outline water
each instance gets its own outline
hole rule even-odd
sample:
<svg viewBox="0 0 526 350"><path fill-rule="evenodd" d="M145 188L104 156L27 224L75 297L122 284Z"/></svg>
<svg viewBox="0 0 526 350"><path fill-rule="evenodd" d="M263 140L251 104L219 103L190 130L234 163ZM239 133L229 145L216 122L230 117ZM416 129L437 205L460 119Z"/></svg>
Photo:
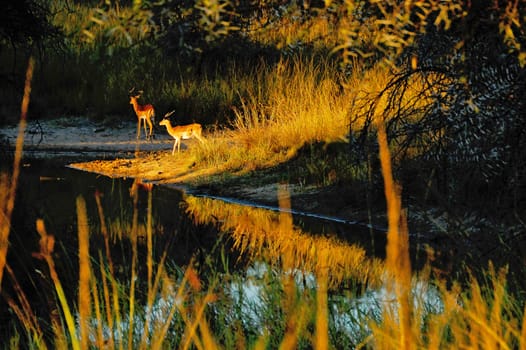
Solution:
<svg viewBox="0 0 526 350"><path fill-rule="evenodd" d="M39 251L39 236L36 230L36 219L43 219L47 233L54 236L56 241L53 256L57 271L68 297L75 301L78 282L78 241L76 200L80 195L86 201L90 231L90 252L96 269L99 250L104 253L104 240L100 229L101 225L95 198L96 193L100 194L103 215L111 237L111 254L116 267L116 278L129 279L132 252L130 238L134 207L130 191L134 181L130 179L113 179L66 168L62 162L46 160L27 160L21 170L10 236L7 260L19 284L29 300L36 315L45 320L49 317L49 303L55 303L53 288L48 276L48 269L44 262L35 258L33 254ZM209 225L196 226L184 212L183 193L155 185L152 190L153 254L156 260L166 251L169 265L176 266L186 266L192 258L197 262L212 254L218 237L216 229ZM145 246L148 200L148 190L139 188L137 205L138 219L139 265L144 267ZM0 298L0 338L9 339L11 321L15 318L4 298ZM13 289L13 282L5 272L2 291L7 295L16 299L17 294Z"/></svg>
<svg viewBox="0 0 526 350"><path fill-rule="evenodd" d="M151 189L151 213L154 261L158 261L166 252L166 265L174 271L181 271L192 262L204 276L228 276L224 280L224 295L235 304L239 302L249 306L239 308L240 314L228 316L234 319L252 320L256 329L261 321L255 307L270 308L262 304L268 283L263 274L278 276L284 273L293 275L302 288L316 289L316 272L329 268L329 283L332 290L343 290L369 284L380 284L383 250L385 239L380 239L382 232L376 232L377 238L371 239L371 228L327 217L319 217L305 213L253 206L249 203L208 197L200 194L188 195L181 191L154 185ZM39 237L35 228L36 219L43 219L48 234L52 234L56 240L53 256L59 277L71 302L75 303L78 284L78 240L76 199L80 196L86 201L90 236L90 251L94 267L97 268L99 252L104 253L104 242L95 195L100 197L104 220L110 233L111 255L116 268L114 277L127 284L131 275L132 245L130 237L135 207L138 220L137 236L139 258L138 299L144 298L146 274L145 270L149 191L148 186L139 186L137 206L129 192L134 184L134 179L115 179L66 168L63 162L34 160L25 163L20 178L10 238L8 261L35 314L45 323L50 320L50 306L57 303L46 265L32 254L39 251ZM3 298L0 302L0 337L7 340L12 336L11 321L16 319ZM338 303L350 309L359 308L378 307L379 303L339 297ZM5 295L16 297L11 280L5 275L3 289ZM355 334L344 315L336 317L349 334ZM164 305L174 304L160 297L153 307L162 309ZM381 298L386 296L380 291L377 295Z"/></svg>

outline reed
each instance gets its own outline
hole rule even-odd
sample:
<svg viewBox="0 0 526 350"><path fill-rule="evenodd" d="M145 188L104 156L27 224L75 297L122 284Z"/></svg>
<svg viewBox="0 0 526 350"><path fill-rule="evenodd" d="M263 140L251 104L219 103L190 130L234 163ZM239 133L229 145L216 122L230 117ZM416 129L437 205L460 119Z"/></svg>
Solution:
<svg viewBox="0 0 526 350"><path fill-rule="evenodd" d="M222 323L213 314L231 315L232 300L226 300L227 292L215 280L205 285L192 263L177 277L168 270L166 253L156 262L153 253L152 189L137 181L131 189L134 206L132 223L107 223L99 196L95 195L104 247L96 259L90 255L90 236L85 199L77 198L79 276L77 297L68 299L54 261L55 237L46 231L44 220L36 221L36 230L40 236L40 250L34 256L43 260L57 299L58 317L51 320L52 342L56 348L179 348L216 349L228 341L242 348L331 348L340 345L331 335L334 294L343 283L352 279L370 288L383 286L387 292L378 315L365 314L355 322L366 322L361 339L353 339L354 346L379 349L500 348L505 349L526 348L525 312L507 290L505 269L496 271L490 264L485 285L472 276L467 286L432 278L427 270L415 274L409 262L407 219L401 202L401 187L393 177L392 156L383 121L384 115L375 116L389 228L386 262L368 258L363 249L330 237L313 237L295 227L289 213L290 200L284 187L277 190L283 212L277 214L235 205L219 205L214 201L192 197L187 198L187 210L198 224L213 222L231 235L235 248L252 262L266 258L276 268L262 278L266 286L265 322L259 333L247 326ZM204 115L222 103L225 111L233 106L232 129L214 131L205 144L189 151L190 156L226 171L245 172L281 163L294 157L302 145L343 139L349 129L347 113L363 115L371 94L377 95L390 75L381 67L364 68L357 66L347 88L342 90L335 79L338 70L330 60L315 61L304 57L284 59L273 66L260 65L242 74L234 67L227 69L227 78L185 72L176 64L166 67L169 73L128 68L139 66L140 61L126 60L119 71L116 58L108 61L115 68L89 66L88 74L109 72L94 84L107 88L87 102L82 98L83 90L76 96L58 94L50 97L87 107L100 100L106 107L121 94L122 87L143 76L164 77L179 71L178 79L149 83L150 93L165 107L172 103L190 101L179 110L187 118ZM5 271L16 291L16 299L2 293L24 328L31 348L47 349L42 327L13 271L6 263L11 218L20 168L23 138L19 136L12 175L0 174L0 289ZM128 280L117 281L110 245L116 236L131 241L132 253ZM436 286L440 295L441 305L439 313L426 310L415 284L422 282ZM271 40L285 47L298 37L314 40L301 24L290 22ZM23 135L31 90L33 63L31 59L27 69L19 132ZM146 236L146 282L140 281L137 237ZM315 274L315 288L300 288L291 271ZM138 195L140 190L149 191L145 225L139 224ZM320 21L315 32L325 35L334 29ZM79 34L78 18L63 20L71 25L70 32ZM146 301L142 304L138 294L141 285L146 285ZM159 53L151 55L155 67L162 61ZM113 19L116 25L127 13L125 9ZM383 111L386 101L377 101L377 111ZM47 86L45 77L39 81L41 92ZM73 56L82 68L86 67L80 56ZM418 85L415 81L415 92L407 98L418 96ZM219 277L228 280L235 278L227 273ZM121 109L119 102L115 102L115 112ZM139 27L135 36L145 32ZM15 336L12 341L15 347L18 341ZM353 120L359 127L362 120ZM277 329L278 338L270 329Z"/></svg>

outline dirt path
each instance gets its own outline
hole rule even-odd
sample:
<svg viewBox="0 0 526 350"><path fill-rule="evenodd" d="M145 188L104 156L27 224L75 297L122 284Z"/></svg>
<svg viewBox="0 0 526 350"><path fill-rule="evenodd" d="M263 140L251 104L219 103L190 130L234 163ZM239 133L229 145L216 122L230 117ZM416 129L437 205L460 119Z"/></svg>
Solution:
<svg viewBox="0 0 526 350"><path fill-rule="evenodd" d="M172 138L159 128L156 137L153 141L146 141L143 136L140 140L136 139L136 125L135 121L105 122L97 123L83 117L70 117L43 121L29 121L25 133L24 146L25 152L38 156L45 157L46 152L52 155L56 151L78 153L80 159L85 152L104 154L112 153L117 154L124 154L138 150L143 151L158 151L171 149L170 145L173 144ZM0 128L0 137L11 145L15 144L18 131L18 125L13 125Z"/></svg>

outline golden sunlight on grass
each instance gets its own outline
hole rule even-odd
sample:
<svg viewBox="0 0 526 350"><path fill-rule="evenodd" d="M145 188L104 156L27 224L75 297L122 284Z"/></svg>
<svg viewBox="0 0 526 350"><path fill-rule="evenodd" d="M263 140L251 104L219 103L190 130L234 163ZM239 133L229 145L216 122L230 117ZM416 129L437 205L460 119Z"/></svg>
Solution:
<svg viewBox="0 0 526 350"><path fill-rule="evenodd" d="M56 348L157 349L177 347L183 349L219 349L219 335L233 331L209 323L224 292L215 280L203 282L191 263L182 269L179 278L170 275L167 253L155 262L153 251L152 185L143 183L140 178L162 182L182 182L230 172L239 174L289 161L304 144L344 139L349 129L349 113L354 127L361 127L365 121L358 119L369 113L378 132L379 155L387 205L388 229L385 261L367 257L364 249L331 236L306 233L294 226L289 193L285 185L280 185L278 195L281 211L275 212L206 198L186 196L186 209L197 224L212 224L231 235L234 247L252 262L263 260L281 271L274 297L284 325L279 344L281 349L296 349L302 341L317 350L338 346L331 337L332 293L348 281L385 292L378 315L364 315L370 329L363 339L355 339L358 348L391 349L440 349L445 348L526 349L526 327L524 307L507 292L506 269L496 270L490 265L485 286L473 276L464 286L452 281L432 280L430 265L420 272L412 271L409 254L409 236L406 214L401 202L401 187L393 177L390 147L384 124L391 116L385 113L389 104L382 92L391 78L390 72L380 65L364 71L356 65L346 88L342 90L335 78L336 66L328 60L313 61L296 59L258 68L248 95L234 112L231 129L209 131L204 144L194 144L179 155L172 156L169 151L106 162L92 162L86 168L112 176L136 177L130 192L133 203L132 222L105 219L99 192L95 196L104 244L95 257L90 255L90 230L85 199L77 197L78 246L78 284L69 300L55 265L55 237L47 231L43 220L36 221L36 231L40 237L39 251L32 255L48 266L41 273L53 288L56 305L51 306L50 326L45 330L10 266L6 262L9 234L22 153L22 146L33 71L33 59L28 65L12 176L0 172L0 288L4 272L12 283L15 297L2 293L11 310L18 317L34 348L47 348L43 336L48 336ZM308 28L297 22L287 22L272 41L287 46L298 36L309 42L319 35L327 35L337 29L320 17ZM117 280L111 247L118 239L131 242L131 258L123 270L129 272L124 281ZM415 74L408 87L409 91L400 102L418 109L428 96L420 92L425 77ZM439 312L425 310L417 283L435 287L441 303ZM316 291L299 290L294 274L315 275ZM264 349L273 335L265 328L251 345L255 349ZM138 207L140 190L148 191L148 207L143 224ZM246 348L246 335L243 329L234 331L238 348ZM138 239L146 241L146 256L139 255ZM119 23L119 16L110 19L110 23ZM234 277L226 274L225 281Z"/></svg>
<svg viewBox="0 0 526 350"><path fill-rule="evenodd" d="M348 120L347 116L350 98L333 79L334 64L327 59L317 63L297 59L290 61L282 60L273 68L261 68L257 78L258 84L250 93L250 97L242 101L242 107L234 110L235 117L232 123L234 129L207 135L205 145L197 145L189 151L192 157L202 167L220 166L225 170L242 173L258 169L266 168L290 160L303 145L316 142L329 142L343 139L348 131ZM265 86L264 95L260 87Z"/></svg>
<svg viewBox="0 0 526 350"><path fill-rule="evenodd" d="M126 286L117 282L113 275L113 265L108 251L104 261L101 251L99 257L101 276L100 280L92 271L92 263L89 257L89 231L86 204L82 197L77 197L77 210L79 245L79 279L77 313L70 306L57 273L52 255L54 250L55 240L53 235L48 234L42 220L37 220L37 230L40 235L40 251L33 256L45 261L49 269L49 274L59 300L60 318L64 319L69 335L64 334L61 324L54 324L55 336L55 345L65 348L70 344L73 349L87 349L93 346L98 348L159 349L164 348L171 341L167 337L171 321L178 313L182 318L185 325L180 348L214 349L219 348L206 321L205 308L217 299L213 293L202 291L201 283L196 272L191 266L186 271L181 281L176 282L165 270L166 253L157 264L157 270L153 272L152 249L151 244L147 243L148 253L147 259L148 271L146 283L148 287L145 311L138 313L138 307L136 282ZM36 340L42 335L38 325L32 323L33 312L18 312L26 327L32 330ZM138 259L136 241L132 244L131 281L138 278ZM155 312L162 313L163 317L156 316L153 311L154 305L159 299L173 302L163 304L161 311L157 308ZM101 215L101 228L103 235L108 236ZM132 195L136 195L139 188L135 183L132 187ZM147 216L151 216L151 200L149 200ZM147 229L147 236L151 235L151 229ZM100 206L100 198L96 197L97 202ZM99 215L103 214L99 205ZM142 324L143 330L137 327Z"/></svg>
<svg viewBox="0 0 526 350"><path fill-rule="evenodd" d="M78 302L80 330L81 349L88 349L89 332L90 333L88 321L91 317L90 309L91 305L90 280L92 279L91 274L91 269L89 247L89 234L88 219L86 213L86 203L82 197L77 197L76 203L77 209L79 248L79 281Z"/></svg>
<svg viewBox="0 0 526 350"><path fill-rule="evenodd" d="M43 220L38 220L36 224L36 229L40 236L40 251L37 253L32 253L34 257L42 260L47 264L49 271L49 276L57 294L59 305L61 308L65 323L65 326L68 330L72 348L76 350L82 349L77 334L75 317L70 307L60 279L55 267L55 263L52 256L54 250L55 240L54 236L47 233ZM58 344L67 344L67 337L62 326L54 319L53 328Z"/></svg>
<svg viewBox="0 0 526 350"><path fill-rule="evenodd" d="M252 84L248 88L248 97L242 99L241 107L234 109L234 115L230 129L211 129L203 134L204 144L196 142L179 154L172 156L168 152L142 153L134 159L121 159L72 164L74 168L92 171L114 177L118 176L139 178L163 182L190 182L228 173L239 175L259 169L264 169L283 163L295 157L302 146L318 142L330 142L344 140L349 130L348 114L354 90L342 88L334 78L337 71L337 64L328 58L318 60L297 58L278 62L275 66L262 66L257 69Z"/></svg>
<svg viewBox="0 0 526 350"><path fill-rule="evenodd" d="M390 155L384 121L379 121L377 126L380 158L387 208L388 226L386 255L387 289L395 293L398 306L398 312L393 312L392 308L386 307L383 314L384 317L381 332L383 336L376 339L381 345L382 339L392 339L393 343L388 342L389 346L393 345L397 348L410 349L415 348L414 336L412 326L410 301L412 285L412 279L409 252L409 238L406 217L401 210L401 187L393 180Z"/></svg>
<svg viewBox="0 0 526 350"><path fill-rule="evenodd" d="M30 57L28 64L21 107L21 115L16 143L13 171L11 177L3 172L3 169L0 169L0 255L0 292L2 288L3 273L6 263L6 256L9 243L8 239L11 226L11 218L14 207L19 174L23 150L24 134L27 123L27 115L31 91L31 83L33 75L34 65L34 59Z"/></svg>

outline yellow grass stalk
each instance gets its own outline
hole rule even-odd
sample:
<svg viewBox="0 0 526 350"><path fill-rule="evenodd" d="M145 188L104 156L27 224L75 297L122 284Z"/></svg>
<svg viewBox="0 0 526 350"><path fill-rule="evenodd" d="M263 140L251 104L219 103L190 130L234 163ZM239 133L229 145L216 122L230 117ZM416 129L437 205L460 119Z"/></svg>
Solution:
<svg viewBox="0 0 526 350"><path fill-rule="evenodd" d="M147 219L147 267L148 289L148 293L149 299L154 297L152 295L153 269L153 252L152 229L152 206L153 208L152 199L152 187L148 187L148 196Z"/></svg>
<svg viewBox="0 0 526 350"><path fill-rule="evenodd" d="M153 186L147 186L148 194L147 221L147 283L148 287L147 296L147 312L145 318L143 336L142 334L141 348L146 349L150 328L151 314L152 309L155 298L156 289L153 288L154 281L153 280L153 250L152 227L152 192ZM157 285L160 272L159 270L155 283Z"/></svg>
<svg viewBox="0 0 526 350"><path fill-rule="evenodd" d="M128 298L129 302L129 311L128 316L129 320L128 339L128 349L132 350L133 348L134 321L135 311L135 286L136 288L138 254L137 241L138 213L138 208L139 186L140 180L136 179L132 185L130 192L130 196L132 197L133 205L133 216L131 237L130 237L132 245L132 251L131 272L130 289Z"/></svg>
<svg viewBox="0 0 526 350"><path fill-rule="evenodd" d="M279 347L280 350L296 349L298 346L298 342L300 338L301 334L305 332L308 320L308 316L310 309L310 305L302 300L298 298L296 284L293 275L287 274L283 276L282 281L285 295L282 301L282 309L283 307L285 317L287 317L286 324L286 331L283 339Z"/></svg>
<svg viewBox="0 0 526 350"><path fill-rule="evenodd" d="M101 309L102 307L99 295L99 289L97 285L97 281L95 277L90 279L90 284L93 297L93 309L95 314L95 318L98 322L97 323L96 344L95 342L97 348L100 349L104 348L105 339L104 338L104 324L102 316L102 312ZM104 305L110 305L109 304Z"/></svg>
<svg viewBox="0 0 526 350"><path fill-rule="evenodd" d="M202 339L203 343L204 349L208 349L212 350L221 348L216 342L213 334L210 329L207 321L204 315L199 318L199 325L200 335ZM203 312L209 302L215 300L214 295L208 294L204 299L202 303Z"/></svg>
<svg viewBox="0 0 526 350"><path fill-rule="evenodd" d="M171 286L172 284L164 269L164 264L166 260L167 255L167 251L164 251L160 261L159 261L152 287L152 295L151 300L148 300L148 308L151 308L153 306L154 298L157 292L160 291L162 292L161 288L161 284ZM166 298L172 295L163 294L161 293L162 298ZM143 341L146 342L146 337L144 337ZM152 336L156 337L155 332ZM166 288L167 291L170 288ZM164 325L164 319L163 322Z"/></svg>
<svg viewBox="0 0 526 350"><path fill-rule="evenodd" d="M269 336L268 330L264 330L257 340L253 346L253 350L263 350L267 349L268 342Z"/></svg>
<svg viewBox="0 0 526 350"><path fill-rule="evenodd" d="M23 150L24 134L27 123L27 113L29 104L31 89L31 84L34 67L34 58L30 57L27 68L24 88L24 92L21 107L21 113L15 151L13 169L13 173L10 181L7 175L0 174L0 192L2 192L0 204L0 291L2 287L3 274L6 263L6 259L8 247L8 239L11 226L11 218L14 207L17 186Z"/></svg>
<svg viewBox="0 0 526 350"><path fill-rule="evenodd" d="M465 339L468 346L489 349L511 349L512 337L518 337L518 330L514 331L515 326L513 322L501 316L507 312L507 304L508 302L505 289L505 279L506 273L505 269L500 270L498 274L494 271L493 265L490 265L489 270L490 281L493 283L492 295L485 295L476 279L472 276L471 288L469 298L463 300L463 308L464 324L470 326L465 328L461 327L457 328L458 334L461 335L468 330L469 334Z"/></svg>
<svg viewBox="0 0 526 350"><path fill-rule="evenodd" d="M79 252L79 288L78 299L80 334L80 344L82 349L88 349L90 331L89 322L91 318L91 298L90 287L91 271L89 249L89 231L86 207L86 203L80 195L76 200L78 228Z"/></svg>
<svg viewBox="0 0 526 350"><path fill-rule="evenodd" d="M182 299L184 291L185 278L184 278L176 294L175 301L172 305L166 318L163 323L160 324L160 327L157 327L156 328L150 347L151 350L161 349L172 320L174 316L176 311L181 307L180 302ZM162 294L165 298L169 293L172 297L172 288L173 284L170 278L166 274L163 269L161 272L161 266L160 267L158 275L160 279L162 275L163 289L168 292ZM163 260L160 265L164 265L164 260ZM159 326L158 324L155 326Z"/></svg>
<svg viewBox="0 0 526 350"><path fill-rule="evenodd" d="M101 198L102 194L98 190L95 194L95 198L98 211L99 218L101 227L101 233L103 234L105 246L106 256L108 260L108 266L112 275L114 274L114 268L111 253L109 241L109 235L105 219L104 213L101 202Z"/></svg>
<svg viewBox="0 0 526 350"><path fill-rule="evenodd" d="M279 184L277 193L279 206L280 210L279 217L279 227L282 232L292 231L293 227L293 219L291 213L290 214L291 206L290 192L288 189L286 184Z"/></svg>
<svg viewBox="0 0 526 350"><path fill-rule="evenodd" d="M396 346L401 349L413 349L415 345L411 325L411 309L409 301L411 294L411 269L409 257L407 223L405 216L401 210L400 186L393 180L390 154L384 122L380 120L378 123L378 136L380 159L387 205L388 227L387 240L386 263L390 287L395 291L398 304L398 315L399 331L394 334L398 334L398 340L394 339ZM383 316L388 316L385 312Z"/></svg>
<svg viewBox="0 0 526 350"><path fill-rule="evenodd" d="M286 332L279 348L282 350L289 349L296 349L301 334L305 332L308 316L309 304L298 299L297 294L297 289L293 275L289 274L282 277L285 294L283 305L287 319ZM293 219L290 212L291 204L290 193L286 184L279 184L277 193L280 210L278 223L278 234L288 236L293 232ZM294 257L285 252L280 252L284 269L293 271L295 267ZM318 315L323 319L326 315ZM317 323L317 331L320 324ZM323 304L323 301L318 301Z"/></svg>
<svg viewBox="0 0 526 350"><path fill-rule="evenodd" d="M192 308L186 308L183 302L179 302L185 292L187 282L194 292L201 292L201 283L194 269L190 267L186 270L176 297L177 302L173 304L179 311L182 318L185 323L185 328L180 346L180 349L190 349L193 345L198 349L220 349L220 347L216 342L206 320L204 312L208 304L216 300L216 296L212 293L208 293L202 298L198 297L194 300ZM171 311L171 316L174 316ZM167 327L168 323L165 326Z"/></svg>
<svg viewBox="0 0 526 350"><path fill-rule="evenodd" d="M109 330L114 335L114 314L117 324L121 324L118 288L116 281L113 279L114 273L114 269L109 242L109 235L101 203L101 194L96 191L95 197L102 233L104 238L107 263L109 271L109 277L105 267L106 265L102 256L102 253L99 253L99 258L102 282L107 321ZM110 336L108 346L110 349L114 349L114 336ZM108 279L110 280L112 290L111 297L110 294L108 284ZM119 341L119 350L123 347L122 341ZM112 303L109 302L111 298Z"/></svg>
<svg viewBox="0 0 526 350"><path fill-rule="evenodd" d="M75 321L75 319L70 309L62 286L56 270L52 256L55 241L53 236L47 234L44 223L42 219L38 219L36 223L37 232L40 234L40 252L32 254L37 258L44 260L47 264L50 272L50 276L56 291L65 320L67 328L69 332L71 341L71 345L74 350L80 350L81 348L77 335Z"/></svg>
<svg viewBox="0 0 526 350"><path fill-rule="evenodd" d="M35 314L31 309L29 302L16 277L13 271L7 263L5 269L12 281L15 293L18 298L19 302L17 305L16 301L11 297L3 292L2 295L12 310L17 316L24 326L31 334L32 340L38 345L39 349L48 349L43 339L43 333L38 322L38 320Z"/></svg>
<svg viewBox="0 0 526 350"><path fill-rule="evenodd" d="M317 273L318 287L316 295L316 318L315 331L314 348L318 350L327 350L329 347L329 342L328 338L329 332L328 318L329 318L328 302L327 273L327 269L323 269Z"/></svg>

